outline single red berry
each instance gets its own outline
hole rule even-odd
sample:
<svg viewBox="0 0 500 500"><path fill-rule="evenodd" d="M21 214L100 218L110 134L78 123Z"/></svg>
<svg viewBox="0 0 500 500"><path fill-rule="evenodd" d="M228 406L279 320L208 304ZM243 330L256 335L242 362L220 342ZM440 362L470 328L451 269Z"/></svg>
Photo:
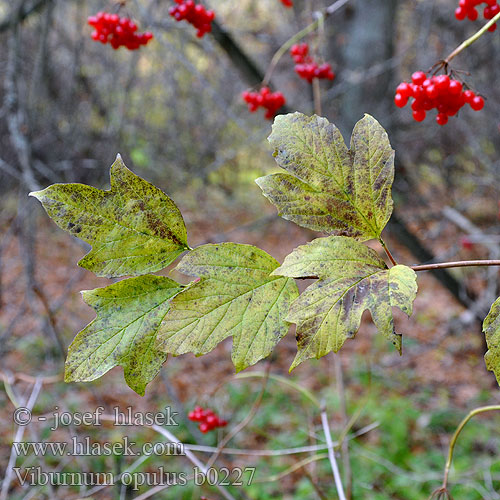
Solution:
<svg viewBox="0 0 500 500"><path fill-rule="evenodd" d="M455 11L455 16L457 20L461 20L460 21L465 19L467 15L467 11L463 8L462 7L458 7Z"/></svg>
<svg viewBox="0 0 500 500"><path fill-rule="evenodd" d="M474 245L470 239L466 236L464 236L460 238L460 243L463 249L470 250L474 247Z"/></svg>
<svg viewBox="0 0 500 500"><path fill-rule="evenodd" d="M425 80L426 80L426 76L424 72L420 71L418 71L412 74L412 82L417 85L422 85Z"/></svg>
<svg viewBox="0 0 500 500"><path fill-rule="evenodd" d="M454 95L458 95L461 94L463 88L462 83L456 80L450 80L448 89L450 94Z"/></svg>
<svg viewBox="0 0 500 500"><path fill-rule="evenodd" d="M395 96L394 101L396 105L396 106L401 108L405 106L407 104L408 100L408 98L398 93Z"/></svg>
<svg viewBox="0 0 500 500"><path fill-rule="evenodd" d="M426 117L426 112L423 110L414 110L413 113L413 117L415 121L420 122L424 121Z"/></svg>
<svg viewBox="0 0 500 500"><path fill-rule="evenodd" d="M484 99L480 96L476 96L474 97L473 97L469 104L470 104L470 106L474 111L478 111L484 108Z"/></svg>
<svg viewBox="0 0 500 500"><path fill-rule="evenodd" d="M435 85L436 87L440 92L445 91L449 88L451 81L450 83L450 78L446 75L440 75L435 78Z"/></svg>
<svg viewBox="0 0 500 500"><path fill-rule="evenodd" d="M437 118L436 116L436 121L438 124L443 126L444 125L448 122L448 118L447 114L443 113L438 113Z"/></svg>
<svg viewBox="0 0 500 500"><path fill-rule="evenodd" d="M410 86L407 82L401 82L396 89L396 93L399 94L403 97L410 97L412 94L412 90Z"/></svg>

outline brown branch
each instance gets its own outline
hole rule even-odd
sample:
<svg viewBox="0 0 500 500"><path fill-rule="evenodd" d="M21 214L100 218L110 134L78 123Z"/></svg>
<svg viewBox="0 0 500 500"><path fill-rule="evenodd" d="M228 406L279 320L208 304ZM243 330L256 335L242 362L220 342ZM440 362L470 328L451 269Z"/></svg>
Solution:
<svg viewBox="0 0 500 500"><path fill-rule="evenodd" d="M488 266L500 266L500 260L471 260L469 261L459 261L429 264L413 266L409 266L415 271L420 271L435 270L449 268L465 267Z"/></svg>
<svg viewBox="0 0 500 500"><path fill-rule="evenodd" d="M472 260L468 261L456 261L439 263L425 264L423 265L407 266L417 272L422 271L435 270L439 270L448 268L467 267L490 266L500 266L500 260ZM300 277L296 277L293 279L300 279L298 280L309 279L319 279L319 276L304 276Z"/></svg>

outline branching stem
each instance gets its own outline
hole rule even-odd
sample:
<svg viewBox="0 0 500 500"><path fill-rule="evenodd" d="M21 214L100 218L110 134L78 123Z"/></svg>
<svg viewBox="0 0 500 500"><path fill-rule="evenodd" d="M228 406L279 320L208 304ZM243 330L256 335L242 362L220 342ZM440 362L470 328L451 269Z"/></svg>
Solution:
<svg viewBox="0 0 500 500"><path fill-rule="evenodd" d="M498 21L500 21L500 13L499 13L494 17L472 36L463 42L454 50L447 57L444 61L444 65L448 65L450 61L465 49L480 38L490 27Z"/></svg>

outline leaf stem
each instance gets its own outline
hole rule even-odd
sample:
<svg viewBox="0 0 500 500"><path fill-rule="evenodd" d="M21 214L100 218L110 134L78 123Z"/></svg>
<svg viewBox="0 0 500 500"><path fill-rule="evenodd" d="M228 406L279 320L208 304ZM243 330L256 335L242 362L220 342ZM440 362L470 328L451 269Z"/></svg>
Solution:
<svg viewBox="0 0 500 500"><path fill-rule="evenodd" d="M446 491L447 487L448 477L453 457L453 453L458 437L460 433L471 418L478 414L491 411L495 411L500 410L500 405L491 405L489 406L479 407L469 412L469 413L461 422L455 431L450 442L447 460L444 471L444 475L443 484L440 490Z"/></svg>
<svg viewBox="0 0 500 500"><path fill-rule="evenodd" d="M500 266L500 260L472 260L468 261L462 261L448 262L429 264L422 265L410 266L414 271L424 271L441 269L448 268L463 267L486 266Z"/></svg>
<svg viewBox="0 0 500 500"><path fill-rule="evenodd" d="M397 264L396 260L395 260L385 243L381 238L379 238L379 242L380 242L383 248L392 264L392 265L396 266Z"/></svg>
<svg viewBox="0 0 500 500"><path fill-rule="evenodd" d="M284 43L281 46L276 52L272 58L262 82L262 86L268 85L273 72L282 56L296 43L302 39L311 32L315 30L327 17L331 15L350 0L338 0L317 14L319 15L314 21L290 38Z"/></svg>
<svg viewBox="0 0 500 500"><path fill-rule="evenodd" d="M487 23L478 31L472 36L463 42L444 59L445 65L448 65L451 60L461 52L468 47L477 40L496 22L500 20L500 13L499 13Z"/></svg>

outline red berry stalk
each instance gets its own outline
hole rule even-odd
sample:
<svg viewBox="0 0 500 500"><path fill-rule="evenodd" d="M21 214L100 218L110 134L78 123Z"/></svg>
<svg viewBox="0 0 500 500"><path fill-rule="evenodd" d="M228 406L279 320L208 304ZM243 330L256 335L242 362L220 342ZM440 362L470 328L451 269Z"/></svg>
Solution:
<svg viewBox="0 0 500 500"><path fill-rule="evenodd" d="M103 44L110 43L115 50L122 46L130 50L137 50L140 46L145 45L153 38L153 34L149 32L137 33L138 28L135 22L130 19L125 17L121 18L118 14L113 14L105 12L99 12L94 16L90 16L87 23L95 28L91 36L93 40L103 43Z"/></svg>
<svg viewBox="0 0 500 500"><path fill-rule="evenodd" d="M288 8L293 7L293 1L291 0L281 0L281 1L284 6Z"/></svg>
<svg viewBox="0 0 500 500"><path fill-rule="evenodd" d="M411 105L414 120L421 122L426 118L426 112L435 108L438 112L436 120L439 125L445 125L448 121L449 116L454 116L467 102L473 110L478 111L484 107L484 99L470 90L463 90L462 83L449 77L448 75L441 75L428 78L424 72L418 71L413 74L411 83L403 82L397 86L394 102L399 107L404 107L408 102L410 98L414 99Z"/></svg>
<svg viewBox="0 0 500 500"><path fill-rule="evenodd" d="M197 30L196 36L200 38L204 36L205 33L211 32L212 28L211 24L215 17L214 11L206 10L204 6L200 4L195 4L194 0L174 0L178 5L170 8L169 11L170 15L175 18L175 20L179 22L185 20L194 26Z"/></svg>
<svg viewBox="0 0 500 500"><path fill-rule="evenodd" d="M205 433L218 427L223 427L227 425L227 420L222 420L210 409L204 409L200 406L196 406L193 411L188 414L188 418L193 421L199 422L199 428L201 432Z"/></svg>
<svg viewBox="0 0 500 500"><path fill-rule="evenodd" d="M472 21L478 20L479 15L477 7L485 3L486 5L483 11L483 17L487 20L493 19L500 11L500 6L496 0L460 0L459 5L455 11L455 15L456 19L461 21L467 18ZM496 24L494 24L487 29L492 32L496 30Z"/></svg>
<svg viewBox="0 0 500 500"><path fill-rule="evenodd" d="M286 101L282 93L279 91L272 93L268 87L262 87L260 92L256 92L246 91L242 93L242 97L247 104L250 112L256 112L260 106L266 109L265 118L272 119L280 108L285 105Z"/></svg>
<svg viewBox="0 0 500 500"><path fill-rule="evenodd" d="M291 47L290 53L295 63L295 72L302 78L306 80L311 84L314 78L334 80L335 76L330 64L326 63L319 65L317 63L309 54L309 47L307 43L299 43L301 44L296 44Z"/></svg>

